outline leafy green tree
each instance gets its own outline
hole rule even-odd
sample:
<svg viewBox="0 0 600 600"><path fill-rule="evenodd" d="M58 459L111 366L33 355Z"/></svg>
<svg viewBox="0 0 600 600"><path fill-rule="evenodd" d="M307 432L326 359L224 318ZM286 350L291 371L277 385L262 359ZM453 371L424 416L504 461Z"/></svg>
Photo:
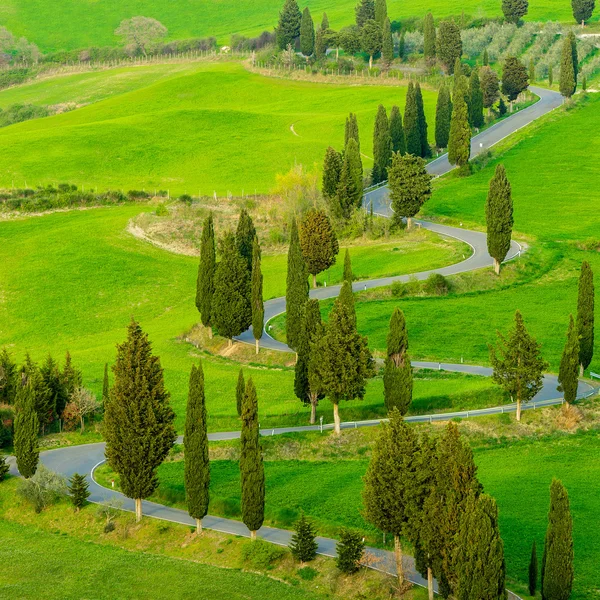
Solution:
<svg viewBox="0 0 600 600"><path fill-rule="evenodd" d="M495 173L490 182L486 203L487 243L488 251L494 262L494 269L497 275L500 273L500 267L510 248L513 224L513 207L511 186L506 175L505 167L500 163L496 168Z"/></svg>
<svg viewBox="0 0 600 600"><path fill-rule="evenodd" d="M300 50L305 56L309 57L314 53L315 47L315 33L313 20L309 8L307 7L303 10L300 31Z"/></svg>
<svg viewBox="0 0 600 600"><path fill-rule="evenodd" d="M573 58L572 46L573 42L571 36L567 35L564 39L562 45L560 67L559 86L560 93L565 97L569 98L575 93L577 82L576 62Z"/></svg>
<svg viewBox="0 0 600 600"><path fill-rule="evenodd" d="M265 478L262 451L259 439L258 406L256 390L252 378L249 378L246 385L243 404L242 421L240 463L242 520L250 531L252 541L256 540L256 532L262 526L264 519L265 489Z"/></svg>
<svg viewBox="0 0 600 600"><path fill-rule="evenodd" d="M528 590L530 596L535 596L537 590L538 572L539 568L538 567L537 553L535 539L532 546L531 556L528 571Z"/></svg>
<svg viewBox="0 0 600 600"><path fill-rule="evenodd" d="M387 180L387 171L392 155L392 143L388 119L386 110L380 103L377 113L375 121L373 141L373 157L374 163L372 175L372 179L374 184Z"/></svg>
<svg viewBox="0 0 600 600"><path fill-rule="evenodd" d="M200 314L202 324L208 328L210 338L212 338L212 304L214 292L214 282L216 266L216 256L213 218L212 211L205 220L203 225L202 232L200 252L200 261L197 280L196 297L196 306Z"/></svg>
<svg viewBox="0 0 600 600"><path fill-rule="evenodd" d="M389 121L389 128L392 145L392 152L398 152L403 155L406 151L406 146L401 114L398 106L394 105L391 110Z"/></svg>
<svg viewBox="0 0 600 600"><path fill-rule="evenodd" d="M184 477L187 507L191 517L195 519L198 534L202 533L202 520L208 512L210 475L210 467L208 449L207 422L203 369L201 362L197 365L192 365L190 374L184 438L185 459L184 464Z"/></svg>
<svg viewBox="0 0 600 600"><path fill-rule="evenodd" d="M354 276L352 270L350 253L347 247L345 251L344 262L343 277L343 281L347 281L351 283L354 279Z"/></svg>
<svg viewBox="0 0 600 600"><path fill-rule="evenodd" d="M515 326L509 333L507 338L498 332L498 348L490 347L490 361L493 367L493 380L504 388L517 403L516 419L520 421L522 404L530 401L542 388L543 374L548 365L541 355L540 345L529 333L525 327L521 313L517 310L515 314Z"/></svg>
<svg viewBox="0 0 600 600"><path fill-rule="evenodd" d="M308 274L300 243L298 229L295 218L292 219L287 266L286 297L286 321L287 343L290 348L296 349L300 339L304 308L309 296Z"/></svg>
<svg viewBox="0 0 600 600"><path fill-rule="evenodd" d="M259 354L259 342L262 336L263 331L264 315L263 286L263 277L261 265L261 251L258 241L255 237L253 247L253 256L251 282L252 329L255 340L256 354Z"/></svg>
<svg viewBox="0 0 600 600"><path fill-rule="evenodd" d="M394 212L394 222L406 217L408 229L412 227L412 219L420 210L423 205L431 196L432 191L431 184L432 176L426 171L426 163L422 158L409 154L403 156L397 153L393 157L391 166L388 175L388 184L390 192L391 205Z"/></svg>
<svg viewBox="0 0 600 600"><path fill-rule="evenodd" d="M459 28L453 20L448 21L442 21L439 25L436 41L436 56L448 74L453 74L456 59L461 57L462 53L462 42Z"/></svg>
<svg viewBox="0 0 600 600"><path fill-rule="evenodd" d="M11 356L5 347L0 353L0 403L10 405L14 404L17 391L17 383L18 379L17 372L17 366L11 357Z"/></svg>
<svg viewBox="0 0 600 600"><path fill-rule="evenodd" d="M579 340L577 328L572 315L570 315L569 326L567 336L567 340L562 354L559 371L558 382L559 382L558 391L563 392L565 401L572 405L575 401L577 396L579 363Z"/></svg>
<svg viewBox="0 0 600 600"><path fill-rule="evenodd" d="M382 56L385 62L389 64L393 61L394 57L394 46L391 28L390 20L386 18L383 25L382 32L382 46L381 50Z"/></svg>
<svg viewBox="0 0 600 600"><path fill-rule="evenodd" d="M362 28L368 20L375 20L376 16L375 11L375 4L374 0L358 0L355 10L356 20L356 24L358 28Z"/></svg>
<svg viewBox="0 0 600 600"><path fill-rule="evenodd" d="M428 12L424 21L424 58L428 61L435 61L436 55L436 31L433 16L431 12Z"/></svg>
<svg viewBox="0 0 600 600"><path fill-rule="evenodd" d="M236 246L240 255L244 260L247 266L249 273L251 273L253 256L253 244L256 237L256 230L252 220L246 209L242 208L238 222L235 237Z"/></svg>
<svg viewBox="0 0 600 600"><path fill-rule="evenodd" d="M277 44L280 50L286 49L290 44L294 45L296 39L300 34L302 16L296 0L285 0L284 5L280 14L278 25L276 29L276 34Z"/></svg>
<svg viewBox="0 0 600 600"><path fill-rule="evenodd" d="M360 561L363 555L365 546L364 539L360 532L353 531L346 528L341 528L339 536L339 540L336 545L336 551L337 555L336 564L337 568L343 573L350 574L357 572L360 567Z"/></svg>
<svg viewBox="0 0 600 600"><path fill-rule="evenodd" d="M445 82L442 82L438 95L436 106L435 134L436 146L439 150L448 146L452 109L452 104L449 90Z"/></svg>
<svg viewBox="0 0 600 600"><path fill-rule="evenodd" d="M357 26L349 26L341 29L337 37L337 42L347 55L351 56L357 54L361 49L361 40L360 31Z"/></svg>
<svg viewBox="0 0 600 600"><path fill-rule="evenodd" d="M39 461L38 434L40 426L35 406L35 390L33 386L33 382L29 381L18 389L16 401L16 413L13 425L14 429L14 438L13 443L17 466L20 473L24 478L29 479L35 474Z"/></svg>
<svg viewBox="0 0 600 600"><path fill-rule="evenodd" d="M104 370L103 380L102 397L102 408L106 407L109 401L109 393L110 387L108 367L108 363L105 363Z"/></svg>
<svg viewBox="0 0 600 600"><path fill-rule="evenodd" d="M498 99L499 95L499 82L497 73L489 67L485 66L480 71L480 84L483 96L483 106L488 109L490 109Z"/></svg>
<svg viewBox="0 0 600 600"><path fill-rule="evenodd" d="M346 148L350 139L355 139L360 152L360 141L358 123L356 114L350 113L346 119L345 126L345 134L344 147Z"/></svg>
<svg viewBox="0 0 600 600"><path fill-rule="evenodd" d="M245 391L245 382L242 368L240 368L236 388L236 403L237 413L239 417L241 417L243 408L243 402Z"/></svg>
<svg viewBox="0 0 600 600"><path fill-rule="evenodd" d="M502 76L502 91L508 98L511 104L518 96L522 92L528 87L529 83L527 69L519 59L513 56L508 56L504 62Z"/></svg>
<svg viewBox="0 0 600 600"><path fill-rule="evenodd" d="M387 5L387 0L375 0L374 5L374 19L381 28L385 27L385 22L388 18Z"/></svg>
<svg viewBox="0 0 600 600"><path fill-rule="evenodd" d="M579 358L580 368L580 375L583 376L583 372L590 364L593 357L594 349L594 316L595 310L594 301L595 295L593 273L589 262L585 261L582 264L578 287L577 320L577 328L580 344Z"/></svg>
<svg viewBox="0 0 600 600"><path fill-rule="evenodd" d="M363 167L358 144L354 138L351 138L346 146L344 154L344 160L347 161L349 170L353 180L354 195L349 197L349 200L352 200L352 205L348 208L360 207L362 201L363 189Z"/></svg>
<svg viewBox="0 0 600 600"><path fill-rule="evenodd" d="M87 499L90 495L88 483L85 476L77 473L74 473L69 480L68 490L70 498L76 512L79 512L82 507L87 503Z"/></svg>
<svg viewBox="0 0 600 600"><path fill-rule="evenodd" d="M421 143L421 137L419 125L417 100L416 95L416 90L411 80L407 90L406 103L404 117L404 129L406 144L406 152L415 156L421 156L422 152Z"/></svg>
<svg viewBox="0 0 600 600"><path fill-rule="evenodd" d="M295 532L292 536L290 546L290 550L294 558L302 563L312 561L316 556L318 548L318 544L316 541L316 531L313 523L307 519L303 513L295 525Z"/></svg>
<svg viewBox="0 0 600 600"><path fill-rule="evenodd" d="M577 23L581 23L582 25L590 19L594 11L595 7L595 0L571 0L571 3L573 15L574 18Z"/></svg>
<svg viewBox="0 0 600 600"><path fill-rule="evenodd" d="M428 142L427 131L428 127L425 115L421 88L418 81L415 86L415 96L417 108L417 113L419 129L421 152L421 156L425 158L429 157L431 154L431 150Z"/></svg>
<svg viewBox="0 0 600 600"><path fill-rule="evenodd" d="M337 201L337 192L339 184L343 162L340 153L330 146L326 150L323 169L322 188L323 195L327 201L331 211L337 213L339 209L336 205Z"/></svg>
<svg viewBox="0 0 600 600"><path fill-rule="evenodd" d="M405 415L412 401L413 383L412 367L408 353L408 337L405 318L403 313L399 308L395 308L392 314L387 339L387 354L384 365L383 383L384 387L384 402L388 412L397 409L401 415Z"/></svg>
<svg viewBox="0 0 600 600"><path fill-rule="evenodd" d="M337 255L339 251L339 246L336 234L330 220L325 211L317 209L311 209L306 214L300 224L299 231L300 244L308 273L313 276L313 287L317 288L316 275L335 264Z"/></svg>
<svg viewBox="0 0 600 600"><path fill-rule="evenodd" d="M374 20L367 20L363 26L361 32L361 46L364 52L366 52L369 56L369 69L373 67L373 56L382 50L382 30Z"/></svg>
<svg viewBox="0 0 600 600"><path fill-rule="evenodd" d="M463 95L460 93L453 98L453 108L451 118L448 145L448 159L450 164L462 167L468 164L470 156L471 146L471 130L469 125L468 112L468 108Z"/></svg>
<svg viewBox="0 0 600 600"><path fill-rule="evenodd" d="M502 10L506 21L510 23L518 24L521 18L527 14L528 10L528 0L502 0Z"/></svg>
<svg viewBox="0 0 600 600"><path fill-rule="evenodd" d="M478 71L475 67L472 71L469 81L469 94L470 98L469 107L469 121L472 126L478 128L482 127L484 123L483 106L483 93L482 91Z"/></svg>
<svg viewBox="0 0 600 600"><path fill-rule="evenodd" d="M105 454L111 466L120 476L122 492L128 497L135 499L136 520L140 522L142 515L142 499L151 495L158 486L157 469L167 456L176 438L176 433L173 424L175 415L170 405L170 396L164 385L163 370L158 357L152 354L152 348L147 335L133 319L128 326L127 339L117 346L117 355L113 371L115 379L110 395L111 400L106 408L103 433L106 441Z"/></svg>
<svg viewBox="0 0 600 600"><path fill-rule="evenodd" d="M122 38L125 44L132 46L146 57L149 49L162 38L166 37L168 32L167 28L157 20L152 18L141 16L137 16L129 19L122 20L119 26L114 32L115 35Z"/></svg>
<svg viewBox="0 0 600 600"><path fill-rule="evenodd" d="M541 584L542 600L568 600L571 595L574 576L573 560L574 556L572 531L573 525L568 494L567 490L559 480L553 479L550 488L550 505L542 566Z"/></svg>

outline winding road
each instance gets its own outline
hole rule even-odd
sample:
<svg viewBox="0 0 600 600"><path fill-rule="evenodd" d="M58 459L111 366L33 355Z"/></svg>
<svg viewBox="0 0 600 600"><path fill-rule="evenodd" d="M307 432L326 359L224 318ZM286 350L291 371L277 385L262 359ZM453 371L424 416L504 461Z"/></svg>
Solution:
<svg viewBox="0 0 600 600"><path fill-rule="evenodd" d="M122 501L122 509L134 512L133 501L96 483L93 476L95 468L104 462L105 443L88 444L42 452L41 461L51 469L69 477L75 472L87 474L90 484L91 502L102 502L110 499ZM507 118L472 138L472 157L485 151L509 135L562 104L560 93L531 86L532 91L541 98L535 104ZM472 249L472 255L459 263L439 269L414 274L410 276L421 280L426 278L433 272L450 275L491 266L492 260L487 251L486 237L484 233L417 220L418 225L444 236L452 237L467 243ZM196 522L184 511L151 502L143 501L143 513L148 516L193 526ZM407 417L407 421L420 422L449 419L455 417L469 417L515 411L515 404L479 410ZM556 393L557 381L555 376L546 375L542 389L531 404L525 405L523 409L533 409L563 402ZM205 527L234 535L249 536L248 529L240 521L208 516L204 520ZM373 206L374 212L384 216L391 216L386 186L367 192L364 199L365 207ZM487 376L491 375L491 369L478 366L424 362L413 362L414 367L439 369ZM289 545L291 531L263 526L258 533L261 538L280 545ZM373 548L367 548L378 562L373 567L391 574L395 573L393 553ZM395 281L407 281L409 276L404 275L357 282L352 286L355 291L365 290L388 285ZM285 298L276 298L265 303L265 323L285 311ZM428 171L435 176L443 175L452 169L445 155L427 164ZM414 584L426 586L426 581L415 571L413 558L404 556L406 575ZM320 430L320 426L271 428L261 431L262 435L274 435L291 432ZM312 290L309 296L321 300L337 297L340 285ZM335 539L318 538L320 554L335 556ZM262 346L273 350L290 351L288 347L263 332ZM234 439L239 437L240 431L209 434L210 441ZM380 420L342 423L343 429L378 425ZM507 260L516 258L525 249L513 241ZM588 396L596 391L587 384L580 381L579 396ZM249 330L239 337L240 341L254 343L253 333ZM18 474L13 459L9 459L12 474ZM333 427L328 423L323 429Z"/></svg>

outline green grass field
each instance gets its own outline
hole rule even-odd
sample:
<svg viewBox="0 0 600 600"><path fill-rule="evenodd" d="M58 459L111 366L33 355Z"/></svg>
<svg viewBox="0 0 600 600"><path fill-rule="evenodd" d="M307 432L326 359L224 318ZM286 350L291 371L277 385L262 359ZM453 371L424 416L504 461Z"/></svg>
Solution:
<svg viewBox="0 0 600 600"><path fill-rule="evenodd" d="M125 3L114 0L99 2L92 0L65 0L57 12L45 0L5 0L0 7L0 23L19 36L24 35L45 50L69 49L118 44L118 39L112 34L122 19L140 15L156 18L166 26L171 39L208 36L215 36L223 43L228 42L232 33L255 35L265 30L272 30L276 24L283 0L260 0L255 3L240 3L233 0L190 0L184 4L164 2L156 0L130 0ZM469 0L463 3L457 0L426 2L422 0L413 0L409 3L398 0L388 0L388 12L392 20L410 17L423 17L430 9L436 18L454 15L459 16L462 11L474 17L501 16L500 4L493 0ZM317 20L325 10L334 29L354 22L355 0L305 0L300 7L308 6ZM572 21L570 3L557 0L531 0L527 20L549 20Z"/></svg>
<svg viewBox="0 0 600 600"><path fill-rule="evenodd" d="M186 67L176 66L172 75L168 76L163 65L75 75L46 80L0 93L0 107L16 102L55 103L100 101L73 111L4 128L0 132L0 186L35 186L64 181L88 188L168 190L174 195L183 193L212 195L215 190L220 196L249 194L273 190L277 173L287 173L297 162L308 168L321 165L326 147L343 145L345 118L350 111L358 114L363 154L371 156L373 126L378 104L404 106L406 91L404 87L344 86L289 81L248 73L240 63L196 63ZM424 89L424 104L429 123L433 124L435 93Z"/></svg>

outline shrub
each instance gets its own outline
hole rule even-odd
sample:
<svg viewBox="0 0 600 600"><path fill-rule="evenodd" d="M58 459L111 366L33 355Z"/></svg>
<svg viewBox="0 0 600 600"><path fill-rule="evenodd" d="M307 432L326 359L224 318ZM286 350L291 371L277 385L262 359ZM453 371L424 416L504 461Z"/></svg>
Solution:
<svg viewBox="0 0 600 600"><path fill-rule="evenodd" d="M183 203L190 205L192 204L193 200L192 196L188 194L184 194L180 196L179 196L178 200Z"/></svg>
<svg viewBox="0 0 600 600"><path fill-rule="evenodd" d="M295 531L291 541L290 547L293 557L303 563L313 560L316 556L318 545L316 541L316 531L314 525L302 514L295 526Z"/></svg>
<svg viewBox="0 0 600 600"><path fill-rule="evenodd" d="M167 208L164 203L160 203L157 207L155 212L156 216L168 216L169 212Z"/></svg>
<svg viewBox="0 0 600 600"><path fill-rule="evenodd" d="M407 295L406 288L405 284L401 281L397 281L392 283L391 288L391 293L393 297L398 298L402 297L406 295Z"/></svg>
<svg viewBox="0 0 600 600"><path fill-rule="evenodd" d="M338 555L336 561L336 565L341 572L350 574L358 571L360 565L360 561L363 555L365 545L362 535L358 532L343 527L340 532L340 539L336 545L336 550Z"/></svg>
<svg viewBox="0 0 600 600"><path fill-rule="evenodd" d="M285 554L286 551L280 547L262 540L258 539L255 541L246 542L242 547L241 555L244 562L254 569L259 570L269 570L273 568L275 562L279 561Z"/></svg>
<svg viewBox="0 0 600 600"><path fill-rule="evenodd" d="M39 513L47 507L55 503L67 495L67 488L66 479L61 475L50 470L40 462L35 474L31 478L21 480L17 489L17 493L27 502L33 506L36 513Z"/></svg>
<svg viewBox="0 0 600 600"><path fill-rule="evenodd" d="M434 295L438 296L447 295L449 289L449 285L447 280L444 276L439 273L432 273L427 279L424 285L425 292L429 295Z"/></svg>
<svg viewBox="0 0 600 600"><path fill-rule="evenodd" d="M318 571L311 567L307 566L297 570L297 573L300 578L306 581L313 581L318 574Z"/></svg>
<svg viewBox="0 0 600 600"><path fill-rule="evenodd" d="M6 447L12 445L13 435L13 431L14 411L12 407L8 406L0 406L0 447Z"/></svg>

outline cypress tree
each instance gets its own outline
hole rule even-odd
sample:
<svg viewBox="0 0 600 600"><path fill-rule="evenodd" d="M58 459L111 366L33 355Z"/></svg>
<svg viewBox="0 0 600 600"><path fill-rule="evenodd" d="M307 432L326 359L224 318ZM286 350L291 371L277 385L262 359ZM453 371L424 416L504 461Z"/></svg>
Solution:
<svg viewBox="0 0 600 600"><path fill-rule="evenodd" d="M287 343L290 348L296 349L300 339L304 308L309 295L308 275L300 244L298 230L295 218L292 219L287 266L286 297L286 326Z"/></svg>
<svg viewBox="0 0 600 600"><path fill-rule="evenodd" d="M335 149L330 146L326 150L323 169L322 188L323 195L328 203L330 211L335 214L339 212L339 207L336 206L337 198L337 193L343 164L341 155Z"/></svg>
<svg viewBox="0 0 600 600"><path fill-rule="evenodd" d="M493 380L504 388L517 403L516 417L519 422L521 418L521 406L523 402L529 402L542 388L543 374L548 365L541 356L540 345L529 333L525 327L521 313L516 310L515 317L515 326L509 333L508 338L498 332L499 343L497 348L490 347L490 361L493 367Z"/></svg>
<svg viewBox="0 0 600 600"><path fill-rule="evenodd" d="M253 222L246 209L242 208L238 222L235 237L236 246L240 255L244 260L247 266L249 273L251 273L253 256L253 245L256 235L256 231Z"/></svg>
<svg viewBox="0 0 600 600"><path fill-rule="evenodd" d="M406 145L401 115L399 107L394 105L391 110L390 114L389 125L390 135L392 143L392 151L400 153L402 155L406 153Z"/></svg>
<svg viewBox="0 0 600 600"><path fill-rule="evenodd" d="M361 193L361 188L357 188L356 181L356 173L352 167L352 160L345 151L337 192L336 207L338 211L336 216L345 220L349 219L353 212L356 206L357 200ZM350 140L348 146L352 154L356 146L356 141Z"/></svg>
<svg viewBox="0 0 600 600"><path fill-rule="evenodd" d="M314 53L315 45L315 33L313 20L308 7L306 7L302 14L300 32L300 50L304 56L310 57Z"/></svg>
<svg viewBox="0 0 600 600"><path fill-rule="evenodd" d="M346 148L350 139L355 139L360 152L360 143L358 123L356 114L350 113L346 119L345 128L345 136L344 147Z"/></svg>
<svg viewBox="0 0 600 600"><path fill-rule="evenodd" d="M184 477L187 507L189 515L196 520L197 534L202 533L202 520L208 512L209 499L210 467L208 449L207 422L207 415L205 399L203 364L199 362L198 366L192 365L189 382L189 386L184 437Z"/></svg>
<svg viewBox="0 0 600 600"><path fill-rule="evenodd" d="M345 148L344 159L348 164L348 168L353 181L352 186L354 193L347 198L352 201L352 205L348 208L360 207L362 201L363 189L363 167L359 147L355 139L351 138Z"/></svg>
<svg viewBox="0 0 600 600"><path fill-rule="evenodd" d="M460 29L453 20L448 21L442 21L439 26L436 41L436 56L448 74L453 74L456 59L462 57L462 43Z"/></svg>
<svg viewBox="0 0 600 600"><path fill-rule="evenodd" d="M369 69L371 69L373 65L373 56L382 50L382 30L374 20L369 20L363 25L360 37L362 50L369 55Z"/></svg>
<svg viewBox="0 0 600 600"><path fill-rule="evenodd" d="M37 414L38 424L43 432L47 424L51 422L55 411L55 399L52 394L52 391L44 379L43 373L27 352L25 359L25 363L21 368L21 380L24 385L29 385L33 396L34 408ZM47 374L48 379L52 378L52 371L57 367L52 359L50 365L50 373ZM65 396L68 388L65 388Z"/></svg>
<svg viewBox="0 0 600 600"><path fill-rule="evenodd" d="M355 9L356 19L356 24L360 29L364 26L367 21L376 19L374 0L359 0L357 5Z"/></svg>
<svg viewBox="0 0 600 600"><path fill-rule="evenodd" d="M559 91L564 97L569 98L575 93L577 82L577 74L575 68L576 62L573 58L571 31L570 34L564 37L561 54L559 84Z"/></svg>
<svg viewBox="0 0 600 600"><path fill-rule="evenodd" d="M549 65L548 68L548 83L549 87L552 87L553 83L553 70L552 65Z"/></svg>
<svg viewBox="0 0 600 600"><path fill-rule="evenodd" d="M348 248L346 248L344 258L343 281L347 281L351 283L354 279L354 276L352 270L350 253Z"/></svg>
<svg viewBox="0 0 600 600"><path fill-rule="evenodd" d="M238 416L242 417L243 404L243 400L245 392L245 384L243 372L243 369L240 369L237 382L236 391L236 404L237 412Z"/></svg>
<svg viewBox="0 0 600 600"><path fill-rule="evenodd" d="M318 28L315 33L315 37L314 54L316 60L320 60L326 57L326 53L329 43L328 32L324 30Z"/></svg>
<svg viewBox="0 0 600 600"><path fill-rule="evenodd" d="M315 209L310 209L300 223L299 232L300 243L307 270L313 277L313 287L317 288L316 275L334 265L339 251L339 246L336 234L329 218L323 210Z"/></svg>
<svg viewBox="0 0 600 600"><path fill-rule="evenodd" d="M16 413L13 425L14 429L14 451L18 470L23 477L27 479L31 478L36 472L39 460L38 440L39 422L35 407L35 394L32 382L29 382L18 389L16 403Z"/></svg>
<svg viewBox="0 0 600 600"><path fill-rule="evenodd" d="M126 341L117 346L117 355L113 371L115 377L104 419L105 454L111 466L120 476L122 492L128 497L135 499L137 522L142 518L142 499L151 495L158 486L157 469L167 456L176 438L176 434L173 424L175 415L170 405L168 392L164 386L163 371L158 357L153 355L150 342L138 323L133 320L129 323Z"/></svg>
<svg viewBox="0 0 600 600"><path fill-rule="evenodd" d="M594 314L595 310L594 301L595 294L593 277L593 273L589 262L585 261L582 264L578 287L577 318L577 330L579 338L580 349L579 353L580 375L583 376L583 372L590 364L593 357L594 347Z"/></svg>
<svg viewBox="0 0 600 600"><path fill-rule="evenodd" d="M300 36L300 31L302 16L296 0L285 0L282 10L279 17L279 22L276 31L277 44L280 50L286 49L290 43L293 47L296 39Z"/></svg>
<svg viewBox="0 0 600 600"><path fill-rule="evenodd" d="M82 386L82 372L73 365L71 356L69 351L67 351L65 357L65 362L61 376L63 385L65 389L66 396L70 397L76 389Z"/></svg>
<svg viewBox="0 0 600 600"><path fill-rule="evenodd" d="M562 355L560 364L558 380L559 383L558 390L564 393L564 400L571 405L575 402L577 396L579 363L579 339L577 329L572 314L570 316L567 339Z"/></svg>
<svg viewBox="0 0 600 600"><path fill-rule="evenodd" d="M401 60L404 60L405 56L405 33L403 30L400 35L400 37L398 45L398 55Z"/></svg>
<svg viewBox="0 0 600 600"><path fill-rule="evenodd" d="M214 292L214 281L216 266L216 258L213 216L211 212L206 219L203 226L202 232L200 254L200 261L197 280L196 297L196 306L200 314L202 324L208 328L210 338L212 338L212 304Z"/></svg>
<svg viewBox="0 0 600 600"><path fill-rule="evenodd" d="M303 563L311 561L316 557L318 546L316 539L316 533L314 525L306 519L304 512L296 523L295 528L295 532L292 536L290 546L291 552L295 559Z"/></svg>
<svg viewBox="0 0 600 600"><path fill-rule="evenodd" d="M415 88L415 92L420 139L421 152L421 156L425 158L429 157L431 153L427 135L428 126L426 120L421 89L420 85L417 81Z"/></svg>
<svg viewBox="0 0 600 600"><path fill-rule="evenodd" d="M471 146L471 131L468 119L468 108L463 95L459 93L453 99L453 106L451 118L448 146L448 159L450 164L462 167L468 164L470 156Z"/></svg>
<svg viewBox="0 0 600 600"><path fill-rule="evenodd" d="M263 458L259 438L258 407L256 390L251 378L249 378L245 390L243 405L242 420L240 463L242 520L250 531L252 540L256 540L256 532L262 525L264 520L265 482Z"/></svg>
<svg viewBox="0 0 600 600"><path fill-rule="evenodd" d="M526 15L528 11L528 0L502 0L502 11L507 22L517 24L519 23L520 19Z"/></svg>
<svg viewBox="0 0 600 600"><path fill-rule="evenodd" d="M595 0L571 0L572 10L573 16L576 22L583 24L589 20L593 13L595 8Z"/></svg>
<svg viewBox="0 0 600 600"><path fill-rule="evenodd" d="M0 403L11 405L15 403L15 398L17 391L17 383L18 379L17 372L17 366L12 359L5 347L0 353Z"/></svg>
<svg viewBox="0 0 600 600"><path fill-rule="evenodd" d="M538 572L538 565L536 545L535 540L534 541L532 547L531 555L528 570L528 588L530 596L535 596L537 588Z"/></svg>
<svg viewBox="0 0 600 600"><path fill-rule="evenodd" d="M109 392L110 386L109 382L108 363L105 363L104 370L103 380L102 399L102 405L104 409L109 401Z"/></svg>
<svg viewBox="0 0 600 600"><path fill-rule="evenodd" d="M426 60L431 62L435 60L436 50L436 31L433 16L431 12L428 12L424 21L424 57Z"/></svg>
<svg viewBox="0 0 600 600"><path fill-rule="evenodd" d="M505 258L510 248L513 224L513 207L511 187L506 175L506 171L503 165L498 164L494 175L490 182L486 203L487 243L489 255L494 259L494 269L496 274L500 274L500 265Z"/></svg>
<svg viewBox="0 0 600 600"><path fill-rule="evenodd" d="M480 71L480 82L483 98L483 106L488 109L497 101L499 94L499 82L497 73L492 69L488 67L483 67Z"/></svg>
<svg viewBox="0 0 600 600"><path fill-rule="evenodd" d="M63 412L58 413L58 406L64 410L67 400L64 388L62 384L59 368L55 360L49 354L40 369L43 387L45 389L44 406L40 415L42 424L48 424Z"/></svg>
<svg viewBox="0 0 600 600"><path fill-rule="evenodd" d="M215 285L211 308L212 321L221 336L228 338L230 346L233 337L239 335L251 325L252 317L250 275L246 260L240 255L236 246L234 236L230 233L226 233L222 242L222 255L216 269L214 279Z"/></svg>
<svg viewBox="0 0 600 600"><path fill-rule="evenodd" d="M481 87L480 80L477 68L473 68L469 82L469 94L470 98L469 109L469 121L472 126L478 128L482 127L484 123L483 106L483 93Z"/></svg>
<svg viewBox="0 0 600 600"><path fill-rule="evenodd" d="M448 146L452 109L452 105L449 90L445 82L442 82L438 95L436 106L435 134L436 146L439 150Z"/></svg>
<svg viewBox="0 0 600 600"><path fill-rule="evenodd" d="M416 97L416 90L411 80L408 85L404 118L404 129L406 144L406 152L415 156L421 156L422 152L421 143L421 135L419 126L417 100Z"/></svg>
<svg viewBox="0 0 600 600"><path fill-rule="evenodd" d="M488 66L489 64L489 60L487 48L485 48L483 53L482 64L484 66Z"/></svg>
<svg viewBox="0 0 600 600"><path fill-rule="evenodd" d="M412 369L408 352L408 338L404 314L399 308L395 308L392 314L387 339L387 355L385 360L383 380L384 386L384 398L386 410L390 413L395 407L401 415L405 415L412 401L413 383Z"/></svg>
<svg viewBox="0 0 600 600"><path fill-rule="evenodd" d="M79 512L82 507L86 505L87 499L90 495L89 489L89 485L84 475L74 473L69 480L68 490L71 500L76 512Z"/></svg>
<svg viewBox="0 0 600 600"><path fill-rule="evenodd" d="M9 472L10 468L6 461L6 459L4 455L0 455L0 481L3 481L6 477Z"/></svg>
<svg viewBox="0 0 600 600"><path fill-rule="evenodd" d="M388 20L387 4L386 0L375 0L374 7L374 19L381 28L383 29L385 25L385 21Z"/></svg>
<svg viewBox="0 0 600 600"><path fill-rule="evenodd" d="M541 584L542 600L568 600L571 594L574 576L573 561L574 556L573 547L572 529L573 525L568 494L562 483L554 478L550 487L550 506L543 558Z"/></svg>
<svg viewBox="0 0 600 600"><path fill-rule="evenodd" d="M382 33L382 47L381 51L384 61L389 64L393 61L394 57L394 45L392 35L390 19L386 17L386 18L383 24Z"/></svg>
<svg viewBox="0 0 600 600"><path fill-rule="evenodd" d="M257 237L255 237L253 245L253 256L251 282L252 325L256 348L256 354L259 354L259 342L262 336L264 319L263 284L263 277L261 265L261 252Z"/></svg>
<svg viewBox="0 0 600 600"><path fill-rule="evenodd" d="M392 155L392 142L390 134L389 125L386 109L380 103L377 113L375 121L373 141L373 157L374 163L373 167L372 180L374 184L387 180L387 171Z"/></svg>
<svg viewBox="0 0 600 600"><path fill-rule="evenodd" d="M321 26L321 30L323 30L324 31L329 29L329 22L327 14L324 12L322 17Z"/></svg>

